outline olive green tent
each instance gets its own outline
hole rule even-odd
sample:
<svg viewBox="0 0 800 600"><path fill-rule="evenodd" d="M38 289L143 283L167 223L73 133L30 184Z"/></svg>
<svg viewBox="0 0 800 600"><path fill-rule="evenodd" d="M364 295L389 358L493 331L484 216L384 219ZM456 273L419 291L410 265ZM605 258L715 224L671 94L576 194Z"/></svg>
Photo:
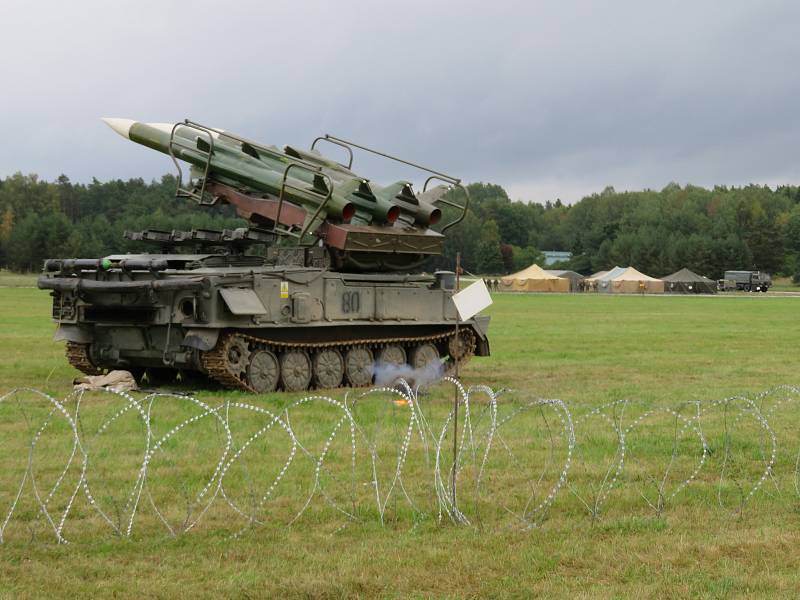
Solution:
<svg viewBox="0 0 800 600"><path fill-rule="evenodd" d="M569 280L570 282L570 292L578 292L583 291L584 286L583 284L585 277L576 272L569 270L546 270L546 272L552 275Z"/></svg>
<svg viewBox="0 0 800 600"><path fill-rule="evenodd" d="M686 267L676 272L663 278L665 285L665 292L670 293L682 293L689 294L694 293L701 294L713 294L717 292L717 287L716 282L693 272Z"/></svg>

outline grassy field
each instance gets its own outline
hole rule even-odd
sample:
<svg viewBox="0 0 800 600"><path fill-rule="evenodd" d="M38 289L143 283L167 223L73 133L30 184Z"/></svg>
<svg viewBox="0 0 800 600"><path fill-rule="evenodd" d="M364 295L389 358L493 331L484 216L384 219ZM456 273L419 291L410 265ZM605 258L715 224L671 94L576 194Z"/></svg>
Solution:
<svg viewBox="0 0 800 600"><path fill-rule="evenodd" d="M781 447L774 474L742 512L735 511L736 485L718 484L720 445L710 457L711 468L662 512L652 510L642 496L652 492L650 477L670 450L674 428L669 415L644 424L639 438L630 440L631 465L600 519L591 519L574 495L564 489L549 512L529 532L505 525L502 515L491 515L483 529L416 519L410 511L397 506L384 526L366 510L363 521L340 530L328 511L315 509L291 528L279 521L291 508L276 504L266 524L234 540L227 535L232 516L216 512L189 534L171 540L146 516L132 541L94 533L98 521L80 496L76 501L75 518L64 532L74 543L64 546L21 526L8 528L6 543L0 546L0 597L84 596L147 597L529 597L534 595L568 597L796 597L800 587L795 550L800 539L800 502L794 490L794 461L799 450L795 432L800 411L796 408L775 418ZM463 371L465 383L513 388L509 403L539 397L564 399L576 417L603 403L624 399L635 400L639 415L652 406L677 406L689 400L713 400L797 382L797 350L800 340L799 299L767 295L718 297L637 297L500 294L492 309L492 358L473 360ZM0 336L6 356L0 362L0 392L19 386L31 386L65 397L76 373L64 362L61 345L51 341L48 294L31 289L0 288ZM186 449L176 444L170 459L156 466L161 487L152 491L160 499L181 488L181 471L203 470L203 450L219 441L211 428ZM602 477L609 440L589 421L581 422L579 445L587 441L593 454L586 462L577 451L570 482L580 490ZM0 409L1 470L4 475L18 470L25 455L15 451L29 430ZM94 453L113 468L134 455L133 428L122 427ZM532 464L548 453L535 420L512 421L507 437L513 443L537 445L527 456ZM228 398L274 409L300 396L257 397L203 390L196 396L212 404ZM498 499L507 488L510 503L518 485L515 465L500 460L491 483ZM758 457L763 436L741 430L735 438L742 456ZM313 435L329 417L308 411L298 425L301 434ZM449 408L447 397L436 392L426 399L433 419L440 421ZM186 415L179 406L165 406L157 419L162 432ZM387 425L378 408L369 408L363 418L395 437L398 423ZM85 426L114 408L94 399ZM724 439L719 418L707 433L712 444ZM412 450L408 479L422 476ZM263 447L263 457L281 456L281 448ZM0 489L0 513L9 500L8 489ZM254 473L260 468L255 453L247 467ZM741 482L758 471L736 473ZM685 473L689 465L679 461L674 467ZM32 505L21 514L36 515Z"/></svg>
<svg viewBox="0 0 800 600"><path fill-rule="evenodd" d="M791 277L778 277L773 279L773 285L771 289L775 291L789 291L796 292L800 291L800 285L793 282Z"/></svg>
<svg viewBox="0 0 800 600"><path fill-rule="evenodd" d="M35 287L38 274L18 273L11 272L6 270L0 269L0 287Z"/></svg>

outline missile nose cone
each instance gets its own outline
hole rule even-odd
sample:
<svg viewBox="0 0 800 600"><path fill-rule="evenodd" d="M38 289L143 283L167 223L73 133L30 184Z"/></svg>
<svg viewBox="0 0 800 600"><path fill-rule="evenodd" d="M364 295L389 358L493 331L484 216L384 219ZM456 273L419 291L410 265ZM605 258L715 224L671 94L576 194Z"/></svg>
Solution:
<svg viewBox="0 0 800 600"><path fill-rule="evenodd" d="M117 133L126 139L130 139L129 134L131 127L136 121L130 119L118 118L102 118L101 120L104 122Z"/></svg>

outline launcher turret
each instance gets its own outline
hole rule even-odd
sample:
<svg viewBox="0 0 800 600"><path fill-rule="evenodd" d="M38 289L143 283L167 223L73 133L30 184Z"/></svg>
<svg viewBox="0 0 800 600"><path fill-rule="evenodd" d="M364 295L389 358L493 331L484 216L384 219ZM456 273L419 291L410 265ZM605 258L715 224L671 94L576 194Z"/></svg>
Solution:
<svg viewBox="0 0 800 600"><path fill-rule="evenodd" d="M108 117L105 122L123 137L171 156L178 170L178 196L191 198L204 207L226 202L234 207L238 215L251 221L254 226L271 232L276 236L294 238L297 246L312 246L321 242L330 254L331 263L335 268L350 271L408 271L421 264L428 256L442 254L445 230L462 221L467 209L468 198L462 205L443 196L448 189L462 187L459 179L329 135L317 138L308 150L263 145L223 130L205 126L189 120L177 124L146 123ZM421 170L427 177L421 194L415 193L410 182L401 181L382 187L352 171L354 148ZM323 142L338 146L347 152L349 160L345 165L322 155L315 146ZM455 217L437 232L430 228L442 220L442 206L452 207ZM185 186L180 161L191 164L189 183Z"/></svg>

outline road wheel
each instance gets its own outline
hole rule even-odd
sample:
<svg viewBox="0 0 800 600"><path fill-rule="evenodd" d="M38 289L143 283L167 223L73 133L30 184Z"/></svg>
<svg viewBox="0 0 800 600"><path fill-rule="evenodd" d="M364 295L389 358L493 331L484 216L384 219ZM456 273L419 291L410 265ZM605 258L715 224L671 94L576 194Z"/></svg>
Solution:
<svg viewBox="0 0 800 600"><path fill-rule="evenodd" d="M268 350L260 349L252 353L249 364L247 368L246 379L247 383L252 389L258 393L268 393L274 391L277 387L280 377L280 365L278 360L274 353Z"/></svg>
<svg viewBox="0 0 800 600"><path fill-rule="evenodd" d="M105 373L104 369L97 367L92 360L91 355L92 346L85 344L79 344L74 342L68 341L65 348L66 357L71 365L75 368L88 375L99 375Z"/></svg>
<svg viewBox="0 0 800 600"><path fill-rule="evenodd" d="M308 389L312 375L312 367L311 362L307 353L301 350L291 350L282 354L280 361L281 379L284 390L292 392L302 391Z"/></svg>
<svg viewBox="0 0 800 600"><path fill-rule="evenodd" d="M344 375L345 367L344 360L340 352L335 349L325 349L315 354L313 362L315 383L318 388L335 388L340 386Z"/></svg>
<svg viewBox="0 0 800 600"><path fill-rule="evenodd" d="M379 354L378 361L380 364L387 365L391 364L399 366L406 364L406 352L400 345L389 345L383 348L382 348Z"/></svg>
<svg viewBox="0 0 800 600"><path fill-rule="evenodd" d="M369 385L372 381L374 364L373 355L369 348L362 346L356 346L348 350L345 356L345 375L349 384L354 387L361 387Z"/></svg>
<svg viewBox="0 0 800 600"><path fill-rule="evenodd" d="M432 363L439 364L440 360L439 352L433 344L429 343L425 343L416 347L412 350L410 364L415 369L424 369Z"/></svg>
<svg viewBox="0 0 800 600"><path fill-rule="evenodd" d="M745 284L743 287L744 291L749 292L751 291L751 285L749 284Z"/></svg>

